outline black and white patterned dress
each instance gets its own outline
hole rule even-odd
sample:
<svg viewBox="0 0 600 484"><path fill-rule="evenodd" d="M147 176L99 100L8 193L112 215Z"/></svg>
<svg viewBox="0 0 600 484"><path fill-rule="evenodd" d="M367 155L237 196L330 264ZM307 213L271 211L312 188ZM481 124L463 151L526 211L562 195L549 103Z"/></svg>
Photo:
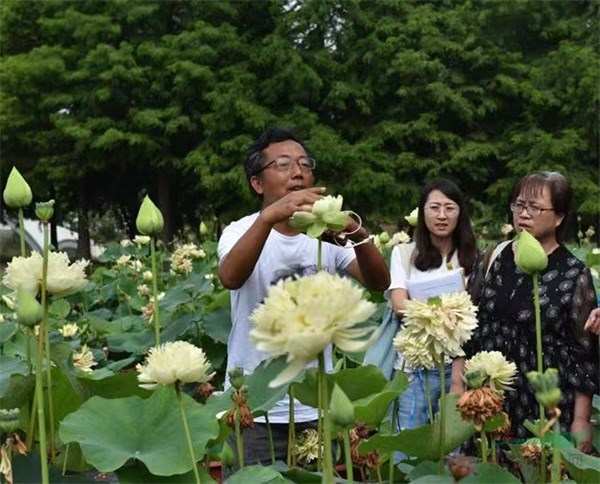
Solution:
<svg viewBox="0 0 600 484"><path fill-rule="evenodd" d="M559 369L562 396L560 405L561 413L561 430L568 431L573 418L575 391L591 396L598 391L599 378L598 367L598 337L582 329L590 312L596 305L596 297L589 269L567 249L561 245L548 256L548 266L539 276L544 370L551 367ZM479 304L479 325L464 349L468 359L479 351L500 351L517 366L518 378L514 385L515 390L505 393L505 409L512 421L512 438L530 438L532 434L522 426L526 419L533 421L538 418L538 404L526 376L527 372L537 370L535 318L531 276L520 271L515 265L512 245L508 245L493 263L485 280Z"/></svg>

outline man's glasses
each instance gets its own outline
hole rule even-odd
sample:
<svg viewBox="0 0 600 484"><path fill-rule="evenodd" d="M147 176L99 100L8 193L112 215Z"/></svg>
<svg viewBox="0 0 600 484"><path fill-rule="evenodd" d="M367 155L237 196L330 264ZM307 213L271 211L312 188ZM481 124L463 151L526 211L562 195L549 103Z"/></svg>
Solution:
<svg viewBox="0 0 600 484"><path fill-rule="evenodd" d="M272 166L274 166L278 171L283 172L289 171L291 168L293 163L297 163L301 170L306 173L311 172L315 168L316 164L315 160L313 158L304 156L300 157L295 160L288 156L281 156L269 162L260 168L255 174L257 175L264 170Z"/></svg>
<svg viewBox="0 0 600 484"><path fill-rule="evenodd" d="M537 217L541 215L545 211L553 211L553 208L544 208L531 205L527 205L523 203L510 203L510 209L513 213L518 215L522 213L523 210L526 210L528 214L532 217Z"/></svg>

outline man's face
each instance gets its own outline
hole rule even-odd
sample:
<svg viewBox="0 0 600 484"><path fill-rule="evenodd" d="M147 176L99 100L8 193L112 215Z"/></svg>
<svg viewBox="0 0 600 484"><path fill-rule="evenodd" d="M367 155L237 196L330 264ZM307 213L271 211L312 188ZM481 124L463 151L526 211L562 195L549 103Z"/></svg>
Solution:
<svg viewBox="0 0 600 484"><path fill-rule="evenodd" d="M263 199L263 206L267 206L281 198L292 191L299 190L311 187L314 182L314 176L312 171L300 165L306 165L308 156L303 147L298 143L292 140L284 141L270 144L263 152L263 156L262 171L251 178L252 187ZM282 158L286 158L292 161L288 169L279 169L282 164L273 161Z"/></svg>

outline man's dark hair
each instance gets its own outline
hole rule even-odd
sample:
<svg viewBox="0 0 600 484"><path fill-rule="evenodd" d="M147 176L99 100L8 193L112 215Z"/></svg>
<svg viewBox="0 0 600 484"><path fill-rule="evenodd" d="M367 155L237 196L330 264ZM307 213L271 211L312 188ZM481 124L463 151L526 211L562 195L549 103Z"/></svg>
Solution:
<svg viewBox="0 0 600 484"><path fill-rule="evenodd" d="M290 140L294 141L301 145L310 157L309 151L304 142L294 131L288 129L277 127L270 127L258 137L248 149L244 163L245 172L248 183L250 183L250 179L257 174L264 162L264 151L270 144Z"/></svg>
<svg viewBox="0 0 600 484"><path fill-rule="evenodd" d="M422 271L439 267L442 263L442 256L440 252L432 243L429 231L425 223L425 212L424 207L430 193L437 189L459 206L459 214L457 224L452 235L452 248L450 254L457 250L459 263L467 275L473 270L477 255L476 239L472 228L465 198L461 190L454 182L443 178L437 178L427 184L423 190L418 207L419 212L417 226L415 231L416 255L414 261L415 267Z"/></svg>

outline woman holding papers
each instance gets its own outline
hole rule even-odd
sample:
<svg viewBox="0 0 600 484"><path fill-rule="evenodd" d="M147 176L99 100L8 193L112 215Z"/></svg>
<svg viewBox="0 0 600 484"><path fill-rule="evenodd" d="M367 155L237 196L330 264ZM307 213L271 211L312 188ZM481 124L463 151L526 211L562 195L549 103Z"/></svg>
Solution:
<svg viewBox="0 0 600 484"><path fill-rule="evenodd" d="M478 258L475 236L472 229L468 212L463 194L456 184L449 180L441 178L432 181L424 188L418 207L418 219L414 235L415 243L397 245L393 250L390 263L391 275L391 284L389 288L389 296L393 311L401 319L407 298L422 299L437 295L464 290L466 277L472 272ZM398 354L395 369L404 369L410 381L410 387L401 395L399 415L399 428L412 428L429 422L430 418L426 394L425 371L421 368L409 368L403 365L402 355ZM428 375L434 414L440 394L440 377L438 369L430 369ZM451 365L447 365L446 380L448 387L450 382Z"/></svg>
<svg viewBox="0 0 600 484"><path fill-rule="evenodd" d="M560 421L563 431L570 432L582 451L591 451L590 413L592 396L598 392L598 337L583 328L596 301L590 271L560 241L560 234L571 207L572 191L566 178L558 172L534 172L524 177L514 189L510 207L513 214L513 224L518 234L525 229L540 242L548 257L547 267L539 273L540 297L544 370L553 367L559 371L562 396L559 406L562 414ZM516 364L518 372L513 391L505 392L505 409L511 421L511 437L515 439L531 438L532 434L523 425L526 420L535 421L538 417L538 405L526 375L537 368L535 315L532 292L533 278L517 268L514 258L514 243L509 243L493 260L484 281L478 313L479 325L464 348L468 358L480 351L500 351L509 360ZM460 394L464 389L462 378L463 359L455 359L451 392Z"/></svg>

